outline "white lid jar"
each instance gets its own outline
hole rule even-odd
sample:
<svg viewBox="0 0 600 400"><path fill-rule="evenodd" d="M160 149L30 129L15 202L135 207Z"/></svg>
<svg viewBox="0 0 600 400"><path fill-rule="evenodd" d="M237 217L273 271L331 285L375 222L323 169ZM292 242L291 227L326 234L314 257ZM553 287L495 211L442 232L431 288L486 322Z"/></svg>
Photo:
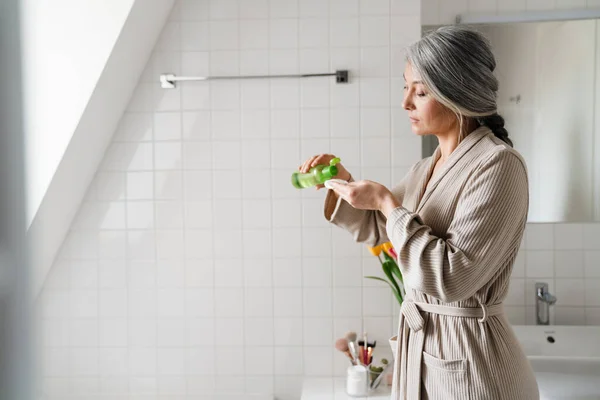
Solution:
<svg viewBox="0 0 600 400"><path fill-rule="evenodd" d="M368 372L366 367L362 365L354 365L348 367L347 371L346 384L346 393L350 396L356 397L360 397L367 396L369 391L369 377Z"/></svg>

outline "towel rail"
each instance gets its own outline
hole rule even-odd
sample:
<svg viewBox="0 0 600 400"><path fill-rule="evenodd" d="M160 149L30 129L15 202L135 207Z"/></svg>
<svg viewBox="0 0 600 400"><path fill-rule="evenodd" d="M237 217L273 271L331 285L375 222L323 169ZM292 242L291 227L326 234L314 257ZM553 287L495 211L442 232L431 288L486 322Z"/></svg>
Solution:
<svg viewBox="0 0 600 400"><path fill-rule="evenodd" d="M319 73L297 74L271 75L252 75L230 76L208 76L204 77L200 76L195 77L179 76L172 74L161 74L160 79L161 87L167 89L171 89L176 87L176 82L193 81L218 80L231 79L248 79L281 78L299 78L314 77L335 76L336 80L336 83L348 83L349 80L348 75L348 70L337 70L333 73Z"/></svg>

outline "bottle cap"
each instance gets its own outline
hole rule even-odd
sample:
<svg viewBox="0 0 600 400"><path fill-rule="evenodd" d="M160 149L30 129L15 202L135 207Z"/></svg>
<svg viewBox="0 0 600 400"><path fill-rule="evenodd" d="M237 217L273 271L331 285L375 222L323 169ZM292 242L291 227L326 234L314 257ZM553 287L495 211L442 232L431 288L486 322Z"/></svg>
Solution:
<svg viewBox="0 0 600 400"><path fill-rule="evenodd" d="M330 162L330 165L322 169L321 173L325 179L330 179L337 175L338 173L338 168L335 166L341 161L340 158L335 157L337 158L333 158Z"/></svg>

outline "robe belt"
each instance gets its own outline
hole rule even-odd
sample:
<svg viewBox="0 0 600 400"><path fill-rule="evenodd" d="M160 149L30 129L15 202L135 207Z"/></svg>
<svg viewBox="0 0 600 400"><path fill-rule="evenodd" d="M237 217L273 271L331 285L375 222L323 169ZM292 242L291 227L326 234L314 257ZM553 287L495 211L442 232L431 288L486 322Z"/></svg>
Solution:
<svg viewBox="0 0 600 400"><path fill-rule="evenodd" d="M407 400L416 400L420 398L422 353L424 345L425 333L426 324L421 312L431 313L449 316L471 318L478 318L478 322L483 323L487 321L488 317L504 313L503 303L487 306L483 304L478 307L471 308L461 307L455 307L433 304L419 302L415 302L411 299L405 299L401 307L401 316L403 320L402 338L398 337L401 352L399 352L398 359L401 355L400 365L400 376L404 377L400 383L402 393L407 393ZM409 347L409 340L411 344Z"/></svg>

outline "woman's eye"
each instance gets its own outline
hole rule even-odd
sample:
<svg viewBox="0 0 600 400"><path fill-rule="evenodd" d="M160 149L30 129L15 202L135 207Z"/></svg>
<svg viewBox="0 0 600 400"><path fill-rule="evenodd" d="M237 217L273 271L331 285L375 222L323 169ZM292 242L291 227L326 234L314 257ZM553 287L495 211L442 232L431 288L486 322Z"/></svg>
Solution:
<svg viewBox="0 0 600 400"><path fill-rule="evenodd" d="M404 85L403 88L405 90L409 89L408 88L407 85Z"/></svg>
<svg viewBox="0 0 600 400"><path fill-rule="evenodd" d="M417 96L422 97L424 97L426 94L422 92L418 93L417 92Z"/></svg>

